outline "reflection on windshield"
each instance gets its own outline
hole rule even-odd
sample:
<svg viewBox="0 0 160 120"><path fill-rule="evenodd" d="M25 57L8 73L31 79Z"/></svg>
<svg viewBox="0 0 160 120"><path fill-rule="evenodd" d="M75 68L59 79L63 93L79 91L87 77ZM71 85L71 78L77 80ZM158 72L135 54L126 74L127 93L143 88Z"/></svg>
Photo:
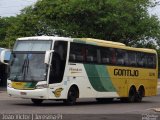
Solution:
<svg viewBox="0 0 160 120"><path fill-rule="evenodd" d="M10 67L10 73L9 78L10 80L19 81L40 81L45 80L46 66L44 63L44 54L30 54L22 53L24 54L20 53L22 54L17 53L13 53L11 58Z"/></svg>

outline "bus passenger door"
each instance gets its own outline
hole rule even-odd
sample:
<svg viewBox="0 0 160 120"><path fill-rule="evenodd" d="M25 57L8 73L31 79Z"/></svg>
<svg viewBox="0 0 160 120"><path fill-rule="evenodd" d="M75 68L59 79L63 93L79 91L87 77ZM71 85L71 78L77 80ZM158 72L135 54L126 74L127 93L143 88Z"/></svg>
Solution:
<svg viewBox="0 0 160 120"><path fill-rule="evenodd" d="M64 75L65 68L66 64L67 50L67 46L68 46L66 41L55 41L54 46L54 53L52 55L50 68L49 75L49 98L51 99L56 97L57 98L63 97L61 95L61 93L63 89L63 85L62 83Z"/></svg>

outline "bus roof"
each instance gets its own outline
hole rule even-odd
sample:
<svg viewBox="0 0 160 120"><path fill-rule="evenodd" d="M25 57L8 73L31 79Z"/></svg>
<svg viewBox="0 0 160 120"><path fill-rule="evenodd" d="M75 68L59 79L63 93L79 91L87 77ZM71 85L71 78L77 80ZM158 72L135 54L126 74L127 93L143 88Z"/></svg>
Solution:
<svg viewBox="0 0 160 120"><path fill-rule="evenodd" d="M24 37L16 39L18 40L58 40L71 41L72 39L73 38L66 37L62 37L48 36L34 36L32 37Z"/></svg>
<svg viewBox="0 0 160 120"><path fill-rule="evenodd" d="M18 40L58 40L71 41L81 43L94 45L108 47L119 48L128 50L139 51L152 53L156 53L157 52L153 49L140 48L136 48L127 46L124 44L119 42L115 42L103 40L91 38L75 38L63 37L47 36L34 36L32 37L24 37L16 39Z"/></svg>
<svg viewBox="0 0 160 120"><path fill-rule="evenodd" d="M76 38L72 41L76 42L88 44L96 45L100 46L109 47L118 48L128 50L138 51L152 53L156 53L156 50L152 49L142 48L136 48L127 46L124 44L119 42L115 42L103 40L90 38Z"/></svg>
<svg viewBox="0 0 160 120"><path fill-rule="evenodd" d="M118 42L109 41L97 39L89 38L80 38L80 39L85 41L88 42L93 42L105 44L108 44L121 46L125 46L125 44Z"/></svg>

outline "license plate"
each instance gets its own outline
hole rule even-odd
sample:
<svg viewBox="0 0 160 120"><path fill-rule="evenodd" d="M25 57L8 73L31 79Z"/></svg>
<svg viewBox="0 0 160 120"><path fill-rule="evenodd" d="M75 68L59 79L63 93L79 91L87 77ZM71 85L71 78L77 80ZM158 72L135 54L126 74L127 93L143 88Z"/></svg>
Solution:
<svg viewBox="0 0 160 120"><path fill-rule="evenodd" d="M20 92L21 95L27 95L27 93L25 92Z"/></svg>

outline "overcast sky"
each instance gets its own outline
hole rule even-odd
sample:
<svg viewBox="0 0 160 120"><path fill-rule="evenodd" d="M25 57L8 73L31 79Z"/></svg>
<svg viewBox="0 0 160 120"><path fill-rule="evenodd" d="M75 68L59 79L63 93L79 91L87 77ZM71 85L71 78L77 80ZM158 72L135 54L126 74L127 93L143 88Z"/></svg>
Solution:
<svg viewBox="0 0 160 120"><path fill-rule="evenodd" d="M20 13L20 10L27 6L34 4L37 0L0 0L0 16L4 17L15 16ZM156 14L160 19L160 5L154 8L150 9L149 10L151 14Z"/></svg>
<svg viewBox="0 0 160 120"><path fill-rule="evenodd" d="M150 13L158 16L160 20L160 5L157 5L157 6L151 9L149 9L149 11Z"/></svg>
<svg viewBox="0 0 160 120"><path fill-rule="evenodd" d="M15 16L20 13L20 10L27 6L34 4L37 0L0 0L0 16L4 17Z"/></svg>

